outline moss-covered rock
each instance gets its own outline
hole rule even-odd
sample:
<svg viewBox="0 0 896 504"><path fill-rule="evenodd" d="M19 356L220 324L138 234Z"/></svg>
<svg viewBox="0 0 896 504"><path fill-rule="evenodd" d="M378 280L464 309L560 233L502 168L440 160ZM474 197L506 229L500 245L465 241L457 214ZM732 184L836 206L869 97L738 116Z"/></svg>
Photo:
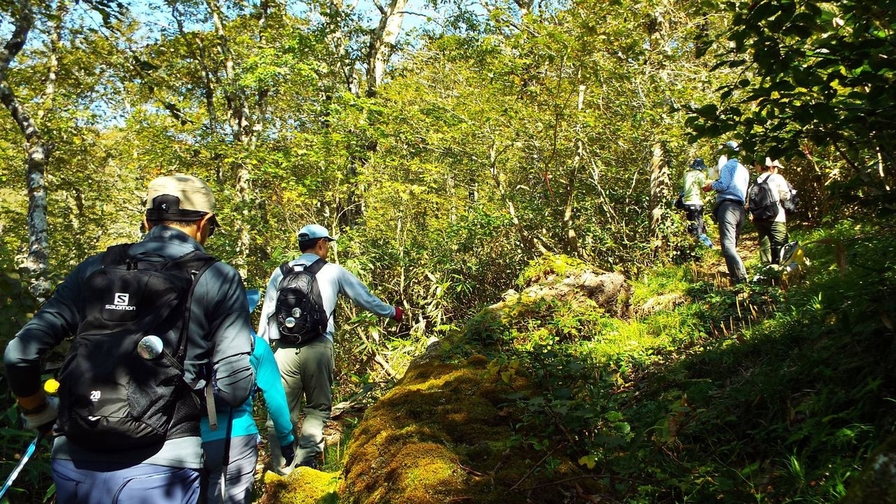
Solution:
<svg viewBox="0 0 896 504"><path fill-rule="evenodd" d="M337 491L338 485L341 479L340 475L316 470L306 467L300 467L284 478L272 472L266 472L263 480L264 490L263 497L256 502L260 504L335 504L339 502Z"/></svg>
<svg viewBox="0 0 896 504"><path fill-rule="evenodd" d="M444 502L461 495L474 483L475 475L465 470L466 450L510 436L509 430L501 423L497 405L478 394L485 376L487 360L478 357L461 364L426 362L413 364L397 387L368 410L363 420L354 433L348 450L342 494L346 502L370 503L379 502L396 502L417 503Z"/></svg>
<svg viewBox="0 0 896 504"><path fill-rule="evenodd" d="M527 440L515 429L525 412L518 411L511 396L537 395L518 362L488 355L495 345L528 346L537 340L556 341L590 337L592 323L605 318L607 311L619 312L627 303L632 290L620 274L597 273L582 262L559 256L546 255L530 267L520 280L526 287L521 294L509 293L503 302L485 309L469 323L465 331L448 338L414 361L394 389L369 409L353 435L346 456L345 477L340 487L341 502L363 504L382 503L507 502L575 502L576 493L595 495L602 491L597 479L584 475L582 466L565 456L568 439L557 439L550 445ZM537 320L537 327L526 325Z"/></svg>
<svg viewBox="0 0 896 504"><path fill-rule="evenodd" d="M896 436L892 436L872 453L865 465L863 470L855 482L850 487L847 494L841 502L845 504L890 503L896 503Z"/></svg>

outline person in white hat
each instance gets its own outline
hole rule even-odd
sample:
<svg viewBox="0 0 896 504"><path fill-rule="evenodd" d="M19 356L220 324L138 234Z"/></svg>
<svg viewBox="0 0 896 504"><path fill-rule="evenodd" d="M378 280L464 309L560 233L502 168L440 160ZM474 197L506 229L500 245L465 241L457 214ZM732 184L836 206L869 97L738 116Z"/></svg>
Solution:
<svg viewBox="0 0 896 504"><path fill-rule="evenodd" d="M760 263L765 264L780 264L781 252L788 239L786 216L784 205L791 197L791 190L789 184L777 170L782 167L779 161L766 157L764 163L755 163L759 171L756 184L767 182L772 191L777 198L777 212L772 217L765 219L754 218L753 223L757 231L760 250ZM750 204L749 198L747 204L748 208Z"/></svg>
<svg viewBox="0 0 896 504"><path fill-rule="evenodd" d="M151 502L198 503L202 458L199 424L204 411L194 395L198 383L216 382L215 393L223 403L238 406L247 399L255 379L249 360L253 347L248 306L241 277L234 268L205 254L203 246L216 229L214 196L206 183L191 175L162 176L149 182L144 220L147 233L140 242L114 246L81 262L57 288L52 296L7 346L4 357L8 381L22 411L26 427L45 432L55 427L51 463L57 501L68 503ZM74 341L59 375L59 397L47 398L40 386L41 358L72 334ZM168 400L172 406L153 417L150 399ZM151 355L142 346L146 337L156 338L159 348ZM169 285L181 294L155 296ZM159 417L164 422L151 427L147 419ZM159 299L172 299L162 307Z"/></svg>
<svg viewBox="0 0 896 504"><path fill-rule="evenodd" d="M318 467L318 458L323 450L323 429L332 409L332 386L334 379L334 340L336 331L335 312L339 293L346 296L356 305L381 317L401 321L404 313L400 307L388 305L374 295L357 277L340 265L327 262L332 242L337 241L324 226L310 223L299 230L298 239L301 256L280 266L273 272L267 285L257 334L271 343L280 372L294 424L302 424L293 466ZM300 341L281 333L281 329L288 330L278 314L278 290L283 289L282 280L293 271L316 270L313 274L317 284L324 314L319 333ZM288 473L292 468L282 469L284 460L275 441L269 419L269 431L272 465L275 472Z"/></svg>

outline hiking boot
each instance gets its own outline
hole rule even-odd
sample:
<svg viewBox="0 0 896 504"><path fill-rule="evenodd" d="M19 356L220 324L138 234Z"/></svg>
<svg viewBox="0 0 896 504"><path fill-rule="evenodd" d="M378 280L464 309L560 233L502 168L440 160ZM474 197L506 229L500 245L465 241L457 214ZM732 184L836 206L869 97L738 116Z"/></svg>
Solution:
<svg viewBox="0 0 896 504"><path fill-rule="evenodd" d="M708 237L706 234L701 234L699 237L700 242L704 245L709 248L713 248L713 242Z"/></svg>
<svg viewBox="0 0 896 504"><path fill-rule="evenodd" d="M289 476L290 474L295 468L294 466L282 466L284 467L274 468L270 469L276 474L283 477Z"/></svg>
<svg viewBox="0 0 896 504"><path fill-rule="evenodd" d="M310 459L308 460L304 460L298 464L297 465L296 467L308 467L315 470L319 470L320 469L320 465L316 459Z"/></svg>

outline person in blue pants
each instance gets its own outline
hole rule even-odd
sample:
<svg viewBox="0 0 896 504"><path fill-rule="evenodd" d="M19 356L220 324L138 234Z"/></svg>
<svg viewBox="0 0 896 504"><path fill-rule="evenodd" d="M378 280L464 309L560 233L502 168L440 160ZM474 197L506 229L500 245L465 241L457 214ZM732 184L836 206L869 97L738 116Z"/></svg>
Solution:
<svg viewBox="0 0 896 504"><path fill-rule="evenodd" d="M53 427L52 470L56 502L70 504L197 504L201 491L202 454L199 422L202 414L195 399L186 393L177 399L175 410L162 438L139 443L146 431L119 432L118 442L111 442L100 434L97 441L84 441L67 428L75 414L66 404L77 399L64 380L57 396L47 396L41 385L42 363L51 350L75 335L72 348L77 349L82 337L78 329L90 320L106 320L106 313L121 309L158 314L151 300L139 301L117 291L111 283L102 281L108 251L89 257L75 267L31 319L9 343L4 352L5 377L21 411L25 428L44 432ZM216 393L222 404L239 405L246 401L255 380L249 358L252 353L251 322L246 306L245 288L237 269L217 260L195 279L189 305L183 309L185 320L174 327L179 331L187 321L182 378L188 385L213 379L219 384ZM218 225L214 195L208 184L194 176L181 174L158 177L148 183L143 224L148 233L127 249L128 261L143 258L172 261L190 254L202 253ZM113 359L104 351L86 355L71 353L66 364L82 359L109 365L120 379L137 380L123 364L124 359ZM107 408L117 402L123 412L131 409L127 398L94 390L94 401L104 400ZM142 316L130 326L122 324L129 336L139 334L143 323L153 315ZM108 287L108 301L85 295L105 283ZM102 430L112 416L104 415L92 426ZM131 444L121 444L122 434L131 434ZM114 320L127 322L129 316Z"/></svg>
<svg viewBox="0 0 896 504"><path fill-rule="evenodd" d="M241 406L232 409L224 408L218 411L218 419L221 423L216 430L212 430L208 418L203 416L200 424L203 449L205 453L204 468L208 474L207 496L209 504L251 502L251 494L258 455L259 432L253 416L253 400L251 395ZM267 342L260 338L252 331L255 342L255 348L250 358L250 363L256 374L256 384L263 394L269 415L272 420L279 444L287 465L291 464L295 454L293 426L278 367L271 348ZM259 290L251 289L246 291L250 314L258 304L260 296Z"/></svg>

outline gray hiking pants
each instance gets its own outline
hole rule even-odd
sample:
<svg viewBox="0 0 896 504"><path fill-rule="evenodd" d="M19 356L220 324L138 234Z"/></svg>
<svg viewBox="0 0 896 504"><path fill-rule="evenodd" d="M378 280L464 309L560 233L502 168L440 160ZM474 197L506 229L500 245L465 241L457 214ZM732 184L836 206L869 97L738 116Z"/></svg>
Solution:
<svg viewBox="0 0 896 504"><path fill-rule="evenodd" d="M332 341L325 337L321 337L303 346L281 344L279 340L274 342L274 355L280 371L291 419L294 425L302 424L294 465L311 465L324 448L323 429L332 409L332 386L334 378L334 349ZM284 462L272 420L268 417L267 428L272 463L275 469L281 467Z"/></svg>
<svg viewBox="0 0 896 504"><path fill-rule="evenodd" d="M725 260L729 275L733 283L740 283L746 280L746 273L744 265L736 250L737 243L746 214L743 203L732 200L722 200L715 209L719 231L722 253Z"/></svg>
<svg viewBox="0 0 896 504"><path fill-rule="evenodd" d="M222 499L222 477L224 473L224 450L226 439L203 442L204 458L204 466L208 474L207 496L209 504L217 504L221 502L227 504L246 503L251 502L251 494L254 481L254 474L258 456L257 446L258 434L231 437L229 456L226 462L226 480L224 480L224 493Z"/></svg>

